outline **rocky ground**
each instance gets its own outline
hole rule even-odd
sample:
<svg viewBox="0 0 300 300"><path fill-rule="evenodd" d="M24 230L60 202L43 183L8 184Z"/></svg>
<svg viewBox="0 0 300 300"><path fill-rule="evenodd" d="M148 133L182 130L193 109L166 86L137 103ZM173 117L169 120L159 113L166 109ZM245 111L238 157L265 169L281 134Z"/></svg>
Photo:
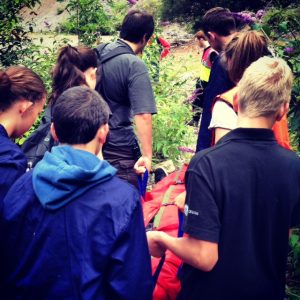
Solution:
<svg viewBox="0 0 300 300"><path fill-rule="evenodd" d="M41 36L43 39L43 44L46 46L51 46L54 41L58 41L68 38L70 43L75 45L79 42L76 36L68 35L62 35L54 33L59 26L59 24L67 20L69 13L65 8L67 4L67 1L61 2L54 0L42 0L41 3L36 5L33 11L28 8L22 9L21 14L24 20L24 23L33 23L33 31L32 37L39 43ZM191 49L193 53L197 51L196 46L193 40L193 35L187 32L186 27L181 24L167 22L161 25L163 30L161 36L172 44L172 50L173 50L179 53L185 53ZM104 42L110 41L113 37L109 36L102 36L101 40Z"/></svg>

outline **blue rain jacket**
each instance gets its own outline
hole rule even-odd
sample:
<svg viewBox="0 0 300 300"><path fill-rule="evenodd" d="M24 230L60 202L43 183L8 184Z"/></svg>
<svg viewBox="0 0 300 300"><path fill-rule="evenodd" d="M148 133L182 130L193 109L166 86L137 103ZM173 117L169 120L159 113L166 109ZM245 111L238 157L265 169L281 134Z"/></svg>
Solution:
<svg viewBox="0 0 300 300"><path fill-rule="evenodd" d="M11 186L21 175L25 173L27 166L27 160L24 154L20 148L10 140L6 131L4 127L0 124L0 208L2 204L1 203L8 190Z"/></svg>
<svg viewBox="0 0 300 300"><path fill-rule="evenodd" d="M116 170L105 161L99 159L90 153L67 146L56 146L38 163L34 170L23 175L12 187L4 199L0 226L1 250L1 299L26 299L35 300L54 299L119 300L117 299L144 300L152 299L152 284L150 256L148 250L139 195L135 188L115 176Z"/></svg>

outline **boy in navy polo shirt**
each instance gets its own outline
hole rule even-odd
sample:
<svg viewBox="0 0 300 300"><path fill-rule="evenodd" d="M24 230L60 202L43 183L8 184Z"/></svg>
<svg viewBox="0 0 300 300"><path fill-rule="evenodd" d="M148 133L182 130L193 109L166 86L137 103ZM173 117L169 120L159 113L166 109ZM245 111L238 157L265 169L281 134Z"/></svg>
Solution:
<svg viewBox="0 0 300 300"><path fill-rule="evenodd" d="M288 111L292 82L292 72L283 60L276 58L263 57L249 66L239 84L239 103L238 128L225 135L216 146L200 152L192 159L187 173L186 182L187 196L186 200L184 230L189 235L180 239L170 237L162 232L152 232L147 235L151 254L157 256L161 255L165 249L170 249L185 262L182 272L182 290L178 299L202 299L217 300L222 299L251 300L256 299L283 300L285 295L285 273L288 248L289 229L300 225L300 159L296 154L279 146L271 129L275 121L281 119Z"/></svg>

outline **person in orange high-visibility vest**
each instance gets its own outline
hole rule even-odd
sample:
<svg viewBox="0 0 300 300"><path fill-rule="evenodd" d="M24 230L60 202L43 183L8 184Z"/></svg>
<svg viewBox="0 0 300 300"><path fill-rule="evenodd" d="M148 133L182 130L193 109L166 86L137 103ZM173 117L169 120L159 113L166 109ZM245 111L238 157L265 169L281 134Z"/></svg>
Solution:
<svg viewBox="0 0 300 300"><path fill-rule="evenodd" d="M212 48L207 40L203 31L199 31L195 34L195 38L198 44L200 49L203 49L201 60L199 76L196 83L196 99L192 103L194 114L193 118L192 123L197 126L200 118L200 110L203 106L203 96L204 90L208 83L210 75L212 65L215 59L218 55L218 52Z"/></svg>
<svg viewBox="0 0 300 300"><path fill-rule="evenodd" d="M256 31L240 32L226 47L225 52L224 60L226 63L229 76L233 82L238 83L247 67L253 62L265 55L270 55L266 38L263 34ZM209 128L213 130L212 144L214 144L222 137L231 130L236 128L237 124L237 96L238 88L234 86L234 88L216 97L213 103L212 110L212 118ZM290 141L288 131L288 127L287 116L284 116L280 122L275 122L273 129L277 140L280 145L290 150Z"/></svg>

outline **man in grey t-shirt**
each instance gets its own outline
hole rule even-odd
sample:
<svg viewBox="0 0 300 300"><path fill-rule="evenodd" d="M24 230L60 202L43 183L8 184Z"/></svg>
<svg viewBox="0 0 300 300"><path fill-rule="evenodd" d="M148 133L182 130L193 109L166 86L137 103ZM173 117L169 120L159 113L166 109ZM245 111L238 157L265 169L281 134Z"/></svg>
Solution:
<svg viewBox="0 0 300 300"><path fill-rule="evenodd" d="M137 55L141 54L154 30L154 24L153 17L147 13L135 10L131 10L126 16L121 27L120 38L115 42L106 45L99 50L99 55L100 61L104 61L100 69L102 71L100 79L97 83L96 90L101 93L112 111L112 115L109 122L110 130L109 138L103 150L104 159L108 160L110 163L118 169L118 176L137 186L137 180L134 168L138 172L146 169L151 170L152 150L152 115L157 112L148 70L144 63ZM119 48L121 54L105 61L105 56ZM135 123L135 127L142 153L139 152L137 139L134 132L133 123Z"/></svg>

